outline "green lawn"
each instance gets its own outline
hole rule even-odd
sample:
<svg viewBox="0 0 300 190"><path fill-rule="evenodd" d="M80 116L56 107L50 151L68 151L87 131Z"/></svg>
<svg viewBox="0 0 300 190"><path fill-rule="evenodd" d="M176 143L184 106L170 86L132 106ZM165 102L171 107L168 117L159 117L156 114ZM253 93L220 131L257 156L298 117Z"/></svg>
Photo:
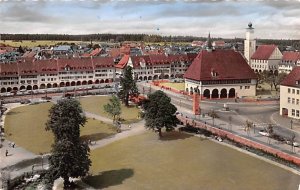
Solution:
<svg viewBox="0 0 300 190"><path fill-rule="evenodd" d="M265 95L274 96L279 95L279 91L276 91L274 86L273 86L271 91L271 86L267 83L263 83L261 84L257 84L259 85L257 86L261 88L257 88L257 96L261 95ZM279 86L278 87L279 89Z"/></svg>
<svg viewBox="0 0 300 190"><path fill-rule="evenodd" d="M175 89L179 90L183 90L184 92L185 88L185 83L173 83L170 82L166 83L161 83L161 85Z"/></svg>
<svg viewBox="0 0 300 190"><path fill-rule="evenodd" d="M112 119L112 117L104 111L104 110L103 106L109 102L109 96L89 96L91 97L81 98L80 97L80 102L84 110L85 110L88 112L89 112L107 117ZM123 123L129 124L127 123L132 123L136 122L140 120L138 117L140 110L134 106L132 107L127 108L126 106L122 104L121 108L122 110L121 118L124 119Z"/></svg>
<svg viewBox="0 0 300 190"><path fill-rule="evenodd" d="M48 111L52 105L52 103L43 103L41 104L24 106L13 109L7 114L5 121L5 128L8 139L14 142L18 145L28 150L37 154L40 153L46 153L50 151L53 140L53 134L49 131L45 131L45 124L48 119ZM86 139L97 140L110 136L116 133L112 125L107 124L97 120L89 119L88 120L85 127L81 128L81 134L82 138Z"/></svg>
<svg viewBox="0 0 300 190"><path fill-rule="evenodd" d="M70 43L74 43L76 44L80 42L81 41L60 41L44 40L39 40L35 41L27 40L22 40L22 42L14 42L11 40L5 40L5 42L2 40L0 40L0 44L1 43L15 47L20 47L18 46L26 47L30 47L28 48L35 47L36 47L40 45L43 46L47 46L54 45L58 43L63 43L65 42Z"/></svg>
<svg viewBox="0 0 300 190"><path fill-rule="evenodd" d="M166 190L181 189L188 189L241 190L251 190L255 189L266 190L293 190L298 188L300 177L288 171L230 148L198 137L194 137L184 134L175 138L170 135L162 140L158 140L157 134L148 131L144 134L127 138L113 143L101 148L92 151L91 154L92 165L90 170L93 176L87 178L85 182L96 189L101 189L106 188L111 190L154 189L162 189Z"/></svg>

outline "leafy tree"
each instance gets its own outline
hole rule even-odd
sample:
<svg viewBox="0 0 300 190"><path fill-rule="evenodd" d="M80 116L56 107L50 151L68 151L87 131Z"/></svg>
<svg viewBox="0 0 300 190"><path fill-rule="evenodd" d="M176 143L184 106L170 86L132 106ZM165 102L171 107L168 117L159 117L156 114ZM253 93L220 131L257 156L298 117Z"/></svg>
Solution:
<svg viewBox="0 0 300 190"><path fill-rule="evenodd" d="M118 98L119 97L117 97L113 95L109 100L109 103L105 105L104 106L104 110L113 117L113 121L115 121L116 116L120 116L121 112L121 104Z"/></svg>
<svg viewBox="0 0 300 190"><path fill-rule="evenodd" d="M145 126L146 128L150 128L157 131L160 137L162 136L161 129L165 127L167 132L168 131L172 131L177 125L178 124L178 120L175 114L177 110L177 108L171 103L171 99L163 92L161 91L157 91L149 95L149 99L144 102L143 107L145 111L144 116L146 122Z"/></svg>
<svg viewBox="0 0 300 190"><path fill-rule="evenodd" d="M138 91L135 80L133 79L132 68L133 67L128 66L125 68L124 75L121 79L120 82L121 87L122 87L118 95L119 95L120 99L122 99L123 103L127 106L129 106L129 96L131 95L136 96L134 95L138 95Z"/></svg>
<svg viewBox="0 0 300 190"><path fill-rule="evenodd" d="M66 99L64 100L60 100L57 104L53 105L49 112L49 119L46 124L46 130L51 130L54 135L54 143L52 146L51 155L49 158L49 176L52 182L53 181L61 176L64 180L64 187L67 188L71 185L69 181L69 177L76 177L85 176L89 170L91 163L89 156L89 152L90 150L86 142L82 142L80 139L80 127L83 127L86 121L86 118L83 114L80 104L77 100L73 99Z"/></svg>

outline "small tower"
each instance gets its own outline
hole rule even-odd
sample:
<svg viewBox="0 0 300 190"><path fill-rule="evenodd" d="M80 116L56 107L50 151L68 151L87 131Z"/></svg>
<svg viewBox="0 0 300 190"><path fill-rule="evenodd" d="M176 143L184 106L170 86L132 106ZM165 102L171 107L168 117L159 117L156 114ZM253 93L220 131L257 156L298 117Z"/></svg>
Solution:
<svg viewBox="0 0 300 190"><path fill-rule="evenodd" d="M247 60L247 61L250 66L250 61L251 57L255 51L256 49L256 40L254 38L254 27L253 29L252 24L251 21L248 25L248 28L246 28L246 39L244 41L244 55Z"/></svg>
<svg viewBox="0 0 300 190"><path fill-rule="evenodd" d="M210 34L209 32L208 36L206 48L208 52L211 52L213 47L212 44L210 36Z"/></svg>

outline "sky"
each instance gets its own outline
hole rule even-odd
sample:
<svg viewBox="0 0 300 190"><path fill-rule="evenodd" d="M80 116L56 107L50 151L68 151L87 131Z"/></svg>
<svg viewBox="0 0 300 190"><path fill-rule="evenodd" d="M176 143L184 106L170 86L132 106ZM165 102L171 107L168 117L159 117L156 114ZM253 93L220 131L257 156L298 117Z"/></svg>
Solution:
<svg viewBox="0 0 300 190"><path fill-rule="evenodd" d="M131 0L124 0L120 1L116 0L76 0L60 1L56 0L24 1L14 1L0 0L0 33L29 33L34 34L39 33L64 34L78 34L111 33L115 34L130 33L157 34L166 36L175 35L206 37L210 31L212 37L231 38L245 38L245 29L250 21L254 24L256 38L281 39L300 39L300 0L205 0L201 1L195 0Z"/></svg>

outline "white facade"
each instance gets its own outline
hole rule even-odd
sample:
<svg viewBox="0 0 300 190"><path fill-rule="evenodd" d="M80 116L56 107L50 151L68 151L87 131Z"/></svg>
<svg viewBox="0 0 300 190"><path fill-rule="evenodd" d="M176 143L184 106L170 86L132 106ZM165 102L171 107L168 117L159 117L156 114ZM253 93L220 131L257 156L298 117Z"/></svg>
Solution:
<svg viewBox="0 0 300 190"><path fill-rule="evenodd" d="M280 85L280 115L289 117L291 118L300 119L300 86L298 87L292 87Z"/></svg>
<svg viewBox="0 0 300 190"><path fill-rule="evenodd" d="M278 69L279 73L284 73L288 74L292 71L294 67L299 66L300 66L300 60L295 61L297 62L287 61L283 61L283 59L279 65L278 64Z"/></svg>
<svg viewBox="0 0 300 190"><path fill-rule="evenodd" d="M278 72L278 66L280 63L282 58L282 54L278 48L276 47L269 58L267 59L251 59L251 65L250 65L252 69L256 72L270 71L274 72Z"/></svg>
<svg viewBox="0 0 300 190"><path fill-rule="evenodd" d="M256 94L256 82L258 82L254 79L238 80L230 80L208 81L198 81L187 79L185 79L185 91L190 93L189 94L197 93L199 94L204 98L240 98L244 97L255 96Z"/></svg>
<svg viewBox="0 0 300 190"><path fill-rule="evenodd" d="M249 65L250 63L250 59L254 52L255 52L256 48L256 40L254 38L254 29L252 28L247 28L246 35L246 39L244 41L244 55Z"/></svg>

